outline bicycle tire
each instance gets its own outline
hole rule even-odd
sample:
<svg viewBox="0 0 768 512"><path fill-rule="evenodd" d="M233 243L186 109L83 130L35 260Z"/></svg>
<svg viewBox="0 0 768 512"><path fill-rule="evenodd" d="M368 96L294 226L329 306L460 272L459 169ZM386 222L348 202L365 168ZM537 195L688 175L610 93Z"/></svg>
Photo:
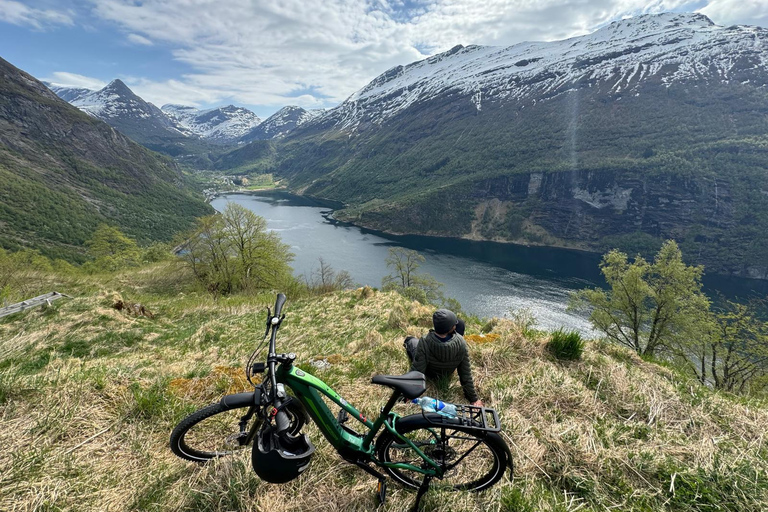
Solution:
<svg viewBox="0 0 768 512"><path fill-rule="evenodd" d="M427 455L440 464L455 465L446 472L442 480L455 490L477 492L488 488L495 484L502 478L507 467L513 472L512 461L509 449L503 439L497 433L482 431L459 425L436 426L428 421L422 414L416 414L398 420L395 425L396 430L402 435L408 438ZM386 430L377 440L376 447L377 458L384 463L403 462L425 469L431 467L409 446ZM386 467L384 468L394 480L407 487L417 489L421 486L424 475L415 471ZM445 433L446 442L440 441Z"/></svg>
<svg viewBox="0 0 768 512"><path fill-rule="evenodd" d="M229 455L246 448L246 445L240 445L237 439L240 434L239 421L247 413L249 406L230 408L224 406L220 403L215 403L193 413L182 420L172 431L170 439L170 447L174 454L184 459L200 463L208 462L213 459ZM298 434L306 422L306 414L300 404L294 400L286 406L286 411L289 415L291 422L288 432L294 435ZM251 421L260 421L260 416L255 413ZM251 424L246 432L253 428Z"/></svg>

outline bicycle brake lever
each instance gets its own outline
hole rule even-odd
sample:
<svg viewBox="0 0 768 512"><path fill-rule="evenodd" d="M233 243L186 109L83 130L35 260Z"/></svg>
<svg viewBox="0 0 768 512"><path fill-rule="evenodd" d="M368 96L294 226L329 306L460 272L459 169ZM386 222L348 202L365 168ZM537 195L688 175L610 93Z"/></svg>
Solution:
<svg viewBox="0 0 768 512"><path fill-rule="evenodd" d="M266 329L264 337L265 339L269 333L271 326L271 319L272 317L270 308L267 306L268 315L267 316L266 325Z"/></svg>

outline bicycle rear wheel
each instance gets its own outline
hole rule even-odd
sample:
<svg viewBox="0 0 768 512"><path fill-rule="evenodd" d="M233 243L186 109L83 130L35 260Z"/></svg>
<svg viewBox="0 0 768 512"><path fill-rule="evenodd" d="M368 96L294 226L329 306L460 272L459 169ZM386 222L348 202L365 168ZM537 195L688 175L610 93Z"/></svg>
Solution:
<svg viewBox="0 0 768 512"><path fill-rule="evenodd" d="M226 407L219 403L215 403L193 413L181 421L174 429L170 438L170 444L172 452L182 458L196 462L206 462L215 458L226 456L247 448L247 445L241 443L253 427L254 423L261 421L259 414L254 414L246 428L245 432L240 432L239 422L248 412L250 406L231 408ZM300 404L294 400L286 406L285 410L290 420L289 433L296 435L305 424L306 415Z"/></svg>
<svg viewBox="0 0 768 512"><path fill-rule="evenodd" d="M498 482L503 476L505 470L508 466L512 473L512 462L507 445L498 434L460 426L434 426L423 416L417 414L398 420L396 424L397 431L409 440L427 456L444 468L443 483L456 490L471 491L475 492L484 490ZM405 463L424 469L431 468L411 446L387 431L378 438L376 445L377 456L380 461L390 463ZM386 467L387 471L393 479L406 486L417 489L421 486L424 475L416 471L411 470Z"/></svg>

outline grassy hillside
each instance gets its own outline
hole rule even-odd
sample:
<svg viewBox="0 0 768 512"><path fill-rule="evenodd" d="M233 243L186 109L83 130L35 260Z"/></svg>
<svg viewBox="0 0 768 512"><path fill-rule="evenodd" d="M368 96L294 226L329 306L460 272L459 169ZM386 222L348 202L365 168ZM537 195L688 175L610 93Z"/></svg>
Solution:
<svg viewBox="0 0 768 512"><path fill-rule="evenodd" d="M250 452L202 467L177 459L168 449L169 432L184 415L244 386L242 367L263 333L264 306L275 301L272 295L214 300L184 287L185 275L164 263L127 274L95 278L37 275L32 280L40 291L55 289L73 296L46 308L0 319L0 510L23 510L191 510L232 511L373 510L375 481L360 470L341 461L313 426L307 429L318 450L309 469L297 480L281 487L261 482L250 469ZM478 495L432 491L424 498L424 511L710 510L759 511L768 509L768 450L763 438L768 422L766 403L715 393L669 369L644 361L620 348L590 341L581 362L563 363L554 360L544 348L547 335L507 320L484 322L469 319L467 334L478 334L484 330L499 336L492 342L471 344L474 373L481 397L499 412L516 467L515 478ZM401 341L406 334L421 334L430 323L432 310L396 295L366 289L289 301L277 349L296 352L300 366L323 379L369 416L374 416L389 395L389 389L368 384L372 373L405 373L407 367ZM391 484L386 510L403 511L416 495ZM155 317L135 317L111 308L116 298L143 304ZM448 388L427 390L447 400L463 401L456 379ZM309 365L314 358L329 358L331 367L319 371ZM417 412L408 406L398 405L399 413Z"/></svg>
<svg viewBox="0 0 768 512"><path fill-rule="evenodd" d="M179 232L190 228L196 218L213 212L200 194L194 191L175 163L140 146L106 124L87 115L59 98L31 76L0 59L0 248L12 249L34 248L53 258L81 261L85 259L84 243L100 223L115 225L142 243L157 240L168 241Z"/></svg>

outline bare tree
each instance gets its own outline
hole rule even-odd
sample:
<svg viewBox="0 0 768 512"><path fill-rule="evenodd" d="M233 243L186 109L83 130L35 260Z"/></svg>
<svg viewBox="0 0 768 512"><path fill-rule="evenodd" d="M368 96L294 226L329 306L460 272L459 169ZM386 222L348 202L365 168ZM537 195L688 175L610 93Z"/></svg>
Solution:
<svg viewBox="0 0 768 512"><path fill-rule="evenodd" d="M311 278L307 280L307 287L311 290L318 293L328 293L334 291L352 288L356 285L347 270L336 271L321 257L319 260L319 268L312 272Z"/></svg>

